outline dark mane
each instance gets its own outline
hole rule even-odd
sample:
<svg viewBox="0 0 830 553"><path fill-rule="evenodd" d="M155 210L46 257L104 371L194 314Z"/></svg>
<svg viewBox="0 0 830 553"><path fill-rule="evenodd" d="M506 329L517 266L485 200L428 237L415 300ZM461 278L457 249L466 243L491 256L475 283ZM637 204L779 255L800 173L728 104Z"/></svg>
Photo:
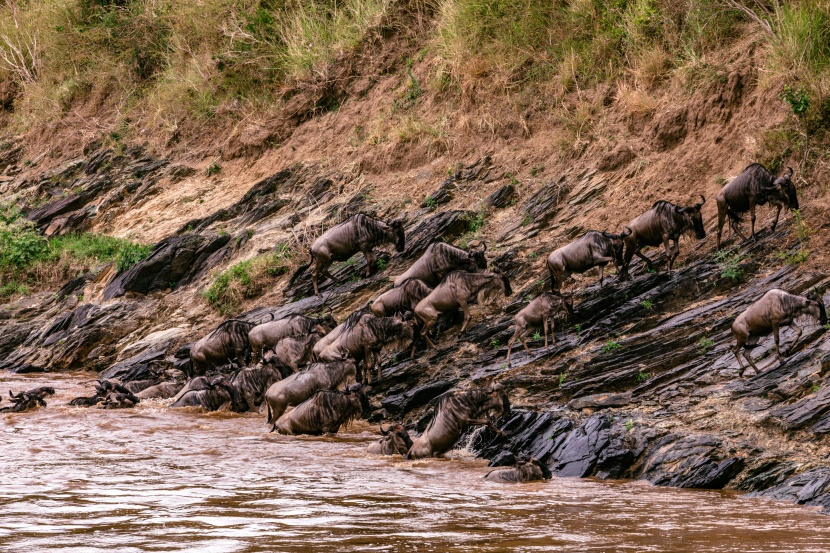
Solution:
<svg viewBox="0 0 830 553"><path fill-rule="evenodd" d="M653 204L651 209L661 212L668 209L673 209L677 206L669 201L663 200L658 200Z"/></svg>
<svg viewBox="0 0 830 553"><path fill-rule="evenodd" d="M441 411L450 402L456 401L470 408L474 407L487 396L487 391L477 388L464 391L449 391L436 398L433 410L433 415L432 419L426 428L424 432L428 431L433 426Z"/></svg>
<svg viewBox="0 0 830 553"><path fill-rule="evenodd" d="M328 428L342 426L346 427L353 421L359 417L361 413L350 409L344 409L345 405L334 405L336 403L348 401L348 394L335 390L317 390L305 403L313 402L319 408L310 410L306 423L315 428Z"/></svg>
<svg viewBox="0 0 830 553"><path fill-rule="evenodd" d="M364 307L356 311L351 314L344 320L343 325L343 332L351 330L358 324L363 315L369 314L372 312L368 306L364 306Z"/></svg>
<svg viewBox="0 0 830 553"><path fill-rule="evenodd" d="M210 337L213 338L217 336L220 332L226 332L232 335L241 335L244 333L245 340L247 341L247 334L256 324L238 319L230 319L223 322L215 329L211 332Z"/></svg>

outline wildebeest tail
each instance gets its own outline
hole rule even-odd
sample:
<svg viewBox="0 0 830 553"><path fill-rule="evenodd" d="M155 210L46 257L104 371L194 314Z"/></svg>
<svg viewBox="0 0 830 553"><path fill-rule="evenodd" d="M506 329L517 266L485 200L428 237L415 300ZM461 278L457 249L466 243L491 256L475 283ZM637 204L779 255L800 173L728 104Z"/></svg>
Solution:
<svg viewBox="0 0 830 553"><path fill-rule="evenodd" d="M291 286L300 275L312 264L314 260L313 255L309 247L310 262L306 264L299 267L293 274L289 281L288 285Z"/></svg>

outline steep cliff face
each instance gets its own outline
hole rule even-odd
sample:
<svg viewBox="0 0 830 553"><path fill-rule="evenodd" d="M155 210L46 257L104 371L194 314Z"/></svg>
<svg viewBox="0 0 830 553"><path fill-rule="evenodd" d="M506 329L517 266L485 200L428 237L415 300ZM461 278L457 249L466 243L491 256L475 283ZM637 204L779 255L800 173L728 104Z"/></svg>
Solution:
<svg viewBox="0 0 830 553"><path fill-rule="evenodd" d="M476 238L488 241L488 260L509 275L515 294L500 306L475 306L471 327L460 335L456 319L442 324L438 350L423 350L410 360L387 354L381 379L372 384L373 418L401 419L421 430L428 421L431 400L450 389L501 381L508 389L516 412L504 423L511 436L503 440L485 430L471 435L472 446L495 464L508 463L519 450L528 450L562 476L647 479L661 485L739 489L830 508L828 455L830 335L812 323L782 364L773 356L771 338L752 351L762 372L738 378L730 328L734 317L773 286L798 293L817 288L828 302L826 163L785 158L784 163L809 170L809 180L796 179L801 206L800 220L788 212L776 232L770 232L767 207L759 209L759 242L742 245L732 236L725 254L714 253L715 195L722 185L760 155L759 136L791 117L773 85L759 86L754 46L749 41L722 53L725 73L690 92L669 84L649 111L628 110L604 87L579 92L603 106L594 128L565 149L559 128L539 112L517 118L492 110L503 121L488 127L480 105L449 110L447 116L479 121L453 132L451 149L440 138L372 144L361 135L366 117L393 96L402 76L389 52L372 58L379 72L371 83L350 76L338 92L338 110L279 121L279 145L255 140L219 162L93 142L75 158L49 164L46 157L24 164L27 145L11 140L3 151L0 202L15 202L47 237L95 231L155 244L147 257L127 268L105 263L24 297L16 296L1 309L0 369L15 371L89 370L129 381L181 370L187 363L186 346L231 315L251 321L331 309L340 320L383 291L436 239L463 244ZM550 285L543 261L552 250L590 229L618 229L659 199L689 204L704 194L705 241L684 240L676 270L651 273L635 260L632 281L619 282L614 274L600 290L592 273L573 279L575 316L556 318L556 344L546 352L535 339L531 356L516 348L511 368L504 361L514 313ZM342 284L324 281L317 299L306 277L287 287L288 273L305 260L310 240L346 216L360 212L406 219L407 246L402 253L384 252L377 272L367 279L362 254L331 270ZM264 268L241 284L231 274L242 262ZM662 264L663 252L646 252ZM396 43L398 54L413 47Z"/></svg>

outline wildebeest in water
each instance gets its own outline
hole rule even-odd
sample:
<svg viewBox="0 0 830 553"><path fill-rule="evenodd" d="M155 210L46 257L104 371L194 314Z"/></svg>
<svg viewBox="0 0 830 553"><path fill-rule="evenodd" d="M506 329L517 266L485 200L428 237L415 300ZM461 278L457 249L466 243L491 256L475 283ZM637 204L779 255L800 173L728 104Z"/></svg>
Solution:
<svg viewBox="0 0 830 553"><path fill-rule="evenodd" d="M815 319L822 325L827 325L827 316L825 307L818 295L811 293L804 296L795 295L779 289L772 289L738 316L731 327L737 344L731 349L739 364L739 376L743 376L744 366L738 354L744 349L743 356L757 373L758 369L748 354L748 350L754 348L762 337L773 333L776 353L780 362L784 362L779 347L779 331L782 326L789 326L796 329L796 335L790 347L791 351L802 334L802 329L794 322L798 317L809 316Z"/></svg>
<svg viewBox="0 0 830 553"><path fill-rule="evenodd" d="M388 429L384 429L381 422L379 425L382 437L379 441L369 445L367 452L371 454L388 455L406 455L413 444L413 442L404 426L399 423L392 424Z"/></svg>
<svg viewBox="0 0 830 553"><path fill-rule="evenodd" d="M372 268L376 263L375 247L385 243L393 243L398 252L403 252L405 245L405 240L403 222L398 220L387 223L362 213L352 216L325 232L313 242L310 248L310 262L298 268L289 281L289 287L310 266L314 264L312 279L315 295L320 296L317 277L321 274L338 283L336 278L328 272L328 268L334 261L346 261L358 252L362 252L366 260L366 277L370 276Z"/></svg>
<svg viewBox="0 0 830 553"><path fill-rule="evenodd" d="M289 406L301 404L318 391L322 389L335 389L352 385L356 377L356 366L352 360L347 360L328 363L315 363L310 365L303 370L275 383L267 390L265 397L268 413L268 423L271 427L271 432L276 430L276 422Z"/></svg>
<svg viewBox="0 0 830 553"><path fill-rule="evenodd" d="M370 404L359 383L345 391L333 390L321 390L317 392L310 398L289 412L283 414L276 422L276 430L282 434L300 434L319 435L329 433L337 433L340 427L348 424L355 419L368 417L370 413Z"/></svg>
<svg viewBox="0 0 830 553"><path fill-rule="evenodd" d="M516 456L515 463L513 467L501 467L494 470L485 475L485 479L495 482L504 483L517 483L550 479L552 475L548 467L535 458L523 452Z"/></svg>
<svg viewBox="0 0 830 553"><path fill-rule="evenodd" d="M476 388L464 391L450 392L438 398L433 411L433 417L422 435L416 439L406 458L415 459L440 455L452 449L469 426L485 425L501 436L505 436L504 432L495 426L495 420L510 415L510 405L507 393L501 384L495 384L487 388Z"/></svg>
<svg viewBox="0 0 830 553"><path fill-rule="evenodd" d="M10 412L17 413L26 411L37 408L39 406L46 407L47 403L43 400L47 396L54 395L55 391L53 387L43 386L27 391L18 392L16 395L10 389L9 394L12 405L0 408L0 412Z"/></svg>

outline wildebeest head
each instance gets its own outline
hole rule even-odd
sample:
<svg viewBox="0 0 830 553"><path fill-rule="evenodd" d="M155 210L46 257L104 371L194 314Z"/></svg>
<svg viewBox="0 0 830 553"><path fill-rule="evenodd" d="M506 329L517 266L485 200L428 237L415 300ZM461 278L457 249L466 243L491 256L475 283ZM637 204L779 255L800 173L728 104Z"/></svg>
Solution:
<svg viewBox="0 0 830 553"><path fill-rule="evenodd" d="M470 264L468 270L472 272L476 270L484 270L487 266L486 253L487 245L485 241L476 241L469 242L468 247L468 252Z"/></svg>
<svg viewBox="0 0 830 553"><path fill-rule="evenodd" d="M773 183L776 189L779 200L790 209L799 209L799 205L795 186L794 185L791 180L793 173L793 169L787 166L787 170L778 178Z"/></svg>
<svg viewBox="0 0 830 553"><path fill-rule="evenodd" d="M676 213L684 216L691 225L693 229L695 237L699 240L706 238L706 233L703 225L701 208L705 202L705 197L701 195L702 202L686 207L675 206Z"/></svg>
<svg viewBox="0 0 830 553"><path fill-rule="evenodd" d="M392 228L394 235L395 247L397 252L403 252L405 248L405 242L404 225L403 221L399 219L395 219L388 225Z"/></svg>
<svg viewBox="0 0 830 553"><path fill-rule="evenodd" d="M501 280L504 287L504 293L507 297L511 296L513 292L509 281L507 277L501 270L496 267L492 268L492 272L499 276Z"/></svg>
<svg viewBox="0 0 830 553"><path fill-rule="evenodd" d="M809 292L804 296L808 301L808 310L813 317L818 320L820 325L825 325L828 323L828 319L825 307L821 297L815 292Z"/></svg>
<svg viewBox="0 0 830 553"><path fill-rule="evenodd" d="M366 419L371 415L371 406L362 385L358 383L348 388L344 393L348 396L354 394L359 400L361 408L361 418Z"/></svg>
<svg viewBox="0 0 830 553"><path fill-rule="evenodd" d="M385 431L380 421L379 425L381 434L387 439L392 442L397 446L400 445L396 449L408 451L412 446L413 442L406 429L402 424L398 423L393 424L387 429Z"/></svg>
<svg viewBox="0 0 830 553"><path fill-rule="evenodd" d="M502 418L506 418L510 416L511 408L507 392L501 383L494 383L488 388L487 393L489 397L487 404L490 416L495 420Z"/></svg>
<svg viewBox="0 0 830 553"><path fill-rule="evenodd" d="M623 265L624 239L628 236L632 234L632 230L626 226L622 233L618 234L610 233L605 231L601 232L603 236L611 241L615 263L616 267L621 267Z"/></svg>

